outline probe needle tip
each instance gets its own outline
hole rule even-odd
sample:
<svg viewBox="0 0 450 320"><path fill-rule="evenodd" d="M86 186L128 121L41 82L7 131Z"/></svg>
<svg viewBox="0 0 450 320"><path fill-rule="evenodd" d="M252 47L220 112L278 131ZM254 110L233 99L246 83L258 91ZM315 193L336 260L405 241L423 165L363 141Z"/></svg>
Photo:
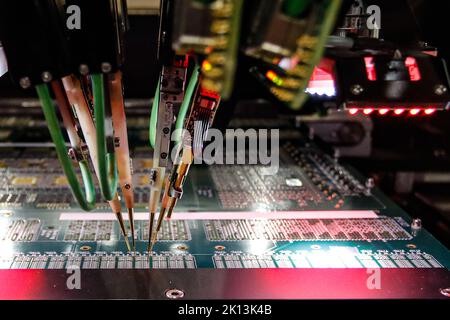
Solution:
<svg viewBox="0 0 450 320"><path fill-rule="evenodd" d="M135 251L135 234L134 217L134 212L133 208L128 208L128 212L130 228L132 240L133 251Z"/></svg>
<svg viewBox="0 0 450 320"><path fill-rule="evenodd" d="M128 251L132 251L131 248L128 238L128 236L123 219L122 214L121 212L116 212L116 214L117 220L118 220L122 235L123 235L126 245L128 249Z"/></svg>
<svg viewBox="0 0 450 320"><path fill-rule="evenodd" d="M170 220L171 218L174 207L170 206L172 207L169 207L167 215L167 220Z"/></svg>
<svg viewBox="0 0 450 320"><path fill-rule="evenodd" d="M155 232L152 236L151 242L149 247L149 251L152 251L154 246L156 242L157 236L157 232Z"/></svg>
<svg viewBox="0 0 450 320"><path fill-rule="evenodd" d="M153 229L155 217L155 212L150 212L149 227L149 235L148 248L148 252L150 252L151 251L153 247L152 243L153 235Z"/></svg>

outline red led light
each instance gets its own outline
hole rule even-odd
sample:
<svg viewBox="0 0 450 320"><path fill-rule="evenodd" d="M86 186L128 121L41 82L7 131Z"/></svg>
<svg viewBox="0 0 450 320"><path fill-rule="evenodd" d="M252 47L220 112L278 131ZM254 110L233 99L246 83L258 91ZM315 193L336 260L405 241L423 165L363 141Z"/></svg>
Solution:
<svg viewBox="0 0 450 320"><path fill-rule="evenodd" d="M268 72L267 70L266 76L269 80L273 81L277 76L277 75L274 71L270 70Z"/></svg>
<svg viewBox="0 0 450 320"><path fill-rule="evenodd" d="M314 69L313 73L310 78L308 86L309 87L305 90L309 93L322 95L333 96L336 94L334 76L334 61L325 57Z"/></svg>
<svg viewBox="0 0 450 320"><path fill-rule="evenodd" d="M358 113L358 109L356 108L350 108L349 111L350 114L353 115L357 114Z"/></svg>
<svg viewBox="0 0 450 320"><path fill-rule="evenodd" d="M411 81L419 81L421 78L420 70L419 69L416 59L413 57L407 57L405 60L405 66L407 67Z"/></svg>
<svg viewBox="0 0 450 320"><path fill-rule="evenodd" d="M414 115L412 116L419 114L421 110L419 108L415 108L413 109L412 109L409 111L410 115Z"/></svg>
<svg viewBox="0 0 450 320"><path fill-rule="evenodd" d="M400 115L406 110L404 109L398 108L400 109L395 109L394 112L396 115Z"/></svg>
<svg viewBox="0 0 450 320"><path fill-rule="evenodd" d="M373 57L365 57L364 59L366 70L367 77L369 81L373 81L377 80L377 78L374 60Z"/></svg>
<svg viewBox="0 0 450 320"><path fill-rule="evenodd" d="M428 108L427 109L426 108L424 112L426 115L430 115L432 114L437 110L433 108Z"/></svg>
<svg viewBox="0 0 450 320"><path fill-rule="evenodd" d="M363 111L364 114L366 115L370 115L374 110L373 108L365 108Z"/></svg>
<svg viewBox="0 0 450 320"><path fill-rule="evenodd" d="M378 112L380 115L384 115L388 113L389 111L389 109L387 108L382 108L378 110Z"/></svg>

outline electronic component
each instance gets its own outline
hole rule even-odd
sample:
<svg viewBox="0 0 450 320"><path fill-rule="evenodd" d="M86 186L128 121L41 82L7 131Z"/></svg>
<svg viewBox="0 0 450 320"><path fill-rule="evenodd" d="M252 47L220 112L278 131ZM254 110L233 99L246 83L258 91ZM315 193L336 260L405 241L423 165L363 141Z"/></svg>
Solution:
<svg viewBox="0 0 450 320"><path fill-rule="evenodd" d="M242 9L244 1L240 0L208 1L189 0L185 1L179 1L175 3L173 25L173 37L172 41L174 50L180 54L190 53L195 52L199 57L203 58L201 65L202 81L202 86L207 90L219 93L223 99L228 100L231 96L233 88L235 71L237 64L237 58Z"/></svg>
<svg viewBox="0 0 450 320"><path fill-rule="evenodd" d="M370 55L364 52L358 52L341 57L335 57L336 82L340 85L336 88L338 100L342 104L354 114L359 111L366 115L374 114L417 115L427 115L431 111L447 109L450 98L450 87L449 78L444 60L428 54L417 52L404 52L396 51L392 53Z"/></svg>
<svg viewBox="0 0 450 320"><path fill-rule="evenodd" d="M77 267L83 269L175 269L196 269L194 256L188 254L172 255L174 254L166 255L138 255L134 256L122 255L17 255L11 260L1 260L2 267L7 266L12 269L64 269Z"/></svg>
<svg viewBox="0 0 450 320"><path fill-rule="evenodd" d="M252 31L248 37L246 47L246 54L259 59L265 62L265 72L261 72L259 68L255 66L251 70L254 76L265 85L274 97L294 110L302 108L307 99L308 95L306 91L315 68L320 62L328 37L332 30L343 1L305 1L299 2L286 0L277 1L260 1L254 15Z"/></svg>
<svg viewBox="0 0 450 320"><path fill-rule="evenodd" d="M206 139L207 133L214 119L220 100L220 96L214 92L208 91L200 87L193 99L193 104L191 108L190 113L184 124L184 130L178 138L177 155L171 172L166 181L165 189L161 203L161 207L155 231L151 240L151 247L155 243L157 234L161 227L162 220L167 212L167 217L170 218L178 200L183 196L183 186L190 167L196 157L202 154L203 144ZM152 227L153 220L150 221L150 231Z"/></svg>
<svg viewBox="0 0 450 320"><path fill-rule="evenodd" d="M344 241L349 240L353 241L390 240L408 240L413 237L393 219L389 218L380 218L376 219L315 219L295 220L291 219L287 220L282 219L272 220L226 220L208 221L204 224L207 238L212 241L265 240L290 241L294 240L299 241L309 241L313 240L318 241Z"/></svg>
<svg viewBox="0 0 450 320"><path fill-rule="evenodd" d="M53 181L62 175L60 166L49 167L50 158L40 158L23 168L19 159L33 151L9 152L10 158L3 158L9 165L8 171L0 172L0 200L2 204L0 215L0 269L62 269L77 266L86 271L113 269L121 270L146 269L176 270L193 269L254 269L260 272L266 269L350 269L373 268L403 270L444 270L450 266L450 258L446 250L425 230L411 229L411 218L388 200L375 188L369 189L354 170L341 164L312 145L299 145L291 140L281 143L280 166L277 176L265 176L261 174L262 166L211 166L207 168L193 165L190 169L190 178L184 185L184 194L175 209L172 219L164 220L151 254L147 254L147 244L150 239L147 206L149 189L145 181L141 185L137 181L149 173L148 162L138 151L134 162L136 211L134 216L136 253L130 254L113 213L108 213L108 207L98 208L102 212L85 214L78 211L68 186L56 186ZM37 177L41 182L31 186L11 184L11 177ZM18 195L25 194L28 200L12 205L12 190ZM41 151L40 156L52 156L51 152Z"/></svg>
<svg viewBox="0 0 450 320"><path fill-rule="evenodd" d="M286 253L270 255L234 254L217 254L213 256L215 266L220 269L263 268L444 268L436 260L433 256L423 252L392 252L380 251L376 252L368 251L361 252L350 250L347 252L345 247L336 247L326 251L319 250L303 251L295 253Z"/></svg>

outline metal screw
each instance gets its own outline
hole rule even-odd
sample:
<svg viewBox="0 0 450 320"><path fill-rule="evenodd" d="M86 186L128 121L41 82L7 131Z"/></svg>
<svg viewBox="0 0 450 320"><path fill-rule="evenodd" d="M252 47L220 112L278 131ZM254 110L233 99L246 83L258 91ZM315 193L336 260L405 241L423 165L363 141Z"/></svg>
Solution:
<svg viewBox="0 0 450 320"><path fill-rule="evenodd" d="M42 80L47 83L48 81L49 83L52 79L52 74L50 72L46 71L44 71L41 76Z"/></svg>
<svg viewBox="0 0 450 320"><path fill-rule="evenodd" d="M365 185L367 189L371 189L375 186L374 179L372 178L368 178L366 181Z"/></svg>
<svg viewBox="0 0 450 320"><path fill-rule="evenodd" d="M164 153L160 153L162 154L160 155L162 159L166 159L167 157L167 153L163 152Z"/></svg>
<svg viewBox="0 0 450 320"><path fill-rule="evenodd" d="M450 297L450 288L443 288L439 289L441 294L447 297Z"/></svg>
<svg viewBox="0 0 450 320"><path fill-rule="evenodd" d="M107 73L111 72L112 68L111 64L107 62L105 62L101 64L101 70L105 73Z"/></svg>
<svg viewBox="0 0 450 320"><path fill-rule="evenodd" d="M444 85L439 85L435 87L435 94L437 95L441 95L445 94L448 90Z"/></svg>
<svg viewBox="0 0 450 320"><path fill-rule="evenodd" d="M354 95L360 95L364 90L364 89L361 85L357 84L351 87L351 93Z"/></svg>
<svg viewBox="0 0 450 320"><path fill-rule="evenodd" d="M129 190L131 188L130 184L125 184L124 188L125 186L125 189Z"/></svg>
<svg viewBox="0 0 450 320"><path fill-rule="evenodd" d="M74 162L76 159L76 153L74 149L72 148L71 147L68 151L68 155Z"/></svg>
<svg viewBox="0 0 450 320"><path fill-rule="evenodd" d="M417 230L421 229L422 227L422 223L421 219L417 218L413 219L413 220L411 224L411 228Z"/></svg>
<svg viewBox="0 0 450 320"><path fill-rule="evenodd" d="M31 85L31 81L29 77L24 77L20 79L19 83L22 88L25 89L29 88Z"/></svg>
<svg viewBox="0 0 450 320"><path fill-rule="evenodd" d="M89 73L89 69L88 65L84 64L81 64L79 67L79 71L81 75L87 75Z"/></svg>
<svg viewBox="0 0 450 320"><path fill-rule="evenodd" d="M164 134L168 134L170 129L166 127L164 128L162 129L164 130L162 130Z"/></svg>
<svg viewBox="0 0 450 320"><path fill-rule="evenodd" d="M166 297L170 299L178 299L183 298L185 294L184 291L183 291L179 289L167 289L165 293Z"/></svg>
<svg viewBox="0 0 450 320"><path fill-rule="evenodd" d="M117 147L115 148L120 147L120 137L115 137L114 140L114 146Z"/></svg>

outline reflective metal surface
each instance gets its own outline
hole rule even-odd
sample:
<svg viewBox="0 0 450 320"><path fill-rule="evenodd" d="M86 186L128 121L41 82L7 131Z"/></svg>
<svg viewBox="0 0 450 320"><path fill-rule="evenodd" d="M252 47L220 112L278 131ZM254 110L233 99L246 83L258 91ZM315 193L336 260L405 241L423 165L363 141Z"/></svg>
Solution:
<svg viewBox="0 0 450 320"><path fill-rule="evenodd" d="M0 299L168 299L166 292L175 288L185 294L181 299L415 299L420 298L447 299L441 292L441 288L450 286L450 272L444 269L284 269L212 270L82 270L80 274L81 289L68 289L67 282L72 283L72 273L64 270L0 270ZM373 277L379 271L379 288Z"/></svg>

